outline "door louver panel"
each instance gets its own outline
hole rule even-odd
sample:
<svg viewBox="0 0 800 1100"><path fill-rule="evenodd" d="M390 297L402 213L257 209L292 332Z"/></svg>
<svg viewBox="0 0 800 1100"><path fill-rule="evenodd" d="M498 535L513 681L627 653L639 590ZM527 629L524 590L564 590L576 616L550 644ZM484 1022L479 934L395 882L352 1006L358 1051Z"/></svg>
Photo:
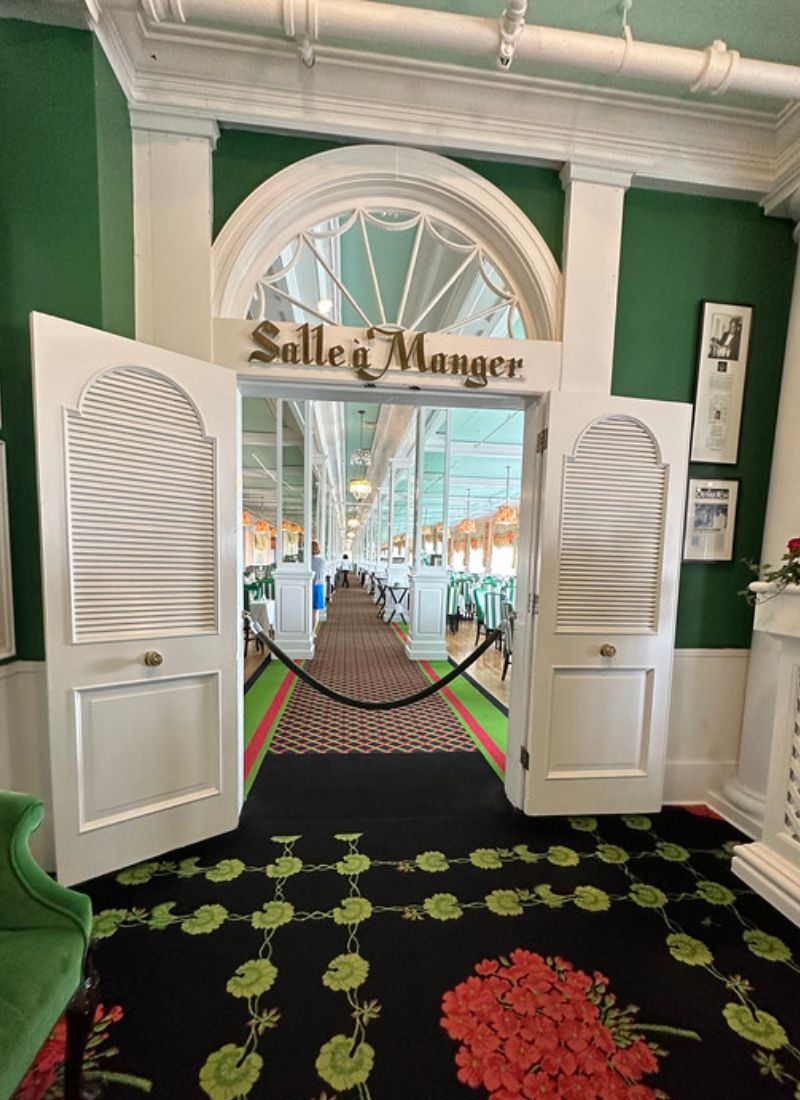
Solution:
<svg viewBox="0 0 800 1100"><path fill-rule="evenodd" d="M76 641L114 640L141 635L181 635L217 631L216 523L216 460L214 440L206 438L197 410L183 391L171 380L142 368L125 367L107 371L89 385L78 412L66 412L67 463L70 529L73 636Z"/></svg>
<svg viewBox="0 0 800 1100"><path fill-rule="evenodd" d="M641 633L657 630L661 566L666 501L667 471L651 433L641 424L629 416L615 415L598 420L582 436L573 455L565 459L556 626L557 631Z"/></svg>

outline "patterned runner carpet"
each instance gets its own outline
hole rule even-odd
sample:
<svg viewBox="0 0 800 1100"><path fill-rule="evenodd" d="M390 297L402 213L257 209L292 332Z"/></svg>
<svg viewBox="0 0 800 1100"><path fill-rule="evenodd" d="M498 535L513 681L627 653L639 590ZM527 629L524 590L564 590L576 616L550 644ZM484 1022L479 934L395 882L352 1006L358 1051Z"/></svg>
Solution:
<svg viewBox="0 0 800 1100"><path fill-rule="evenodd" d="M477 747L446 703L436 695L412 706L392 711L363 711L331 701L300 681L296 686L269 749L274 753L399 753L447 751L475 751ZM417 666L406 657L401 640L391 626L377 618L377 607L363 588L339 589L330 607L328 620L321 625L314 658L305 666L309 673L326 685L349 696L371 700L391 700L413 694L429 683Z"/></svg>
<svg viewBox="0 0 800 1100"><path fill-rule="evenodd" d="M741 838L726 823L675 809L648 815L527 819L508 808L498 784L475 752L433 755L291 756L267 760L237 831L87 884L95 909L96 955L104 1006L88 1061L94 1081L105 1084L105 1100L134 1100L148 1089L151 1100L659 1100L792 1100L800 1094L800 932L730 873L731 848ZM24 1097L56 1096L64 1042L46 1056L45 1090Z"/></svg>

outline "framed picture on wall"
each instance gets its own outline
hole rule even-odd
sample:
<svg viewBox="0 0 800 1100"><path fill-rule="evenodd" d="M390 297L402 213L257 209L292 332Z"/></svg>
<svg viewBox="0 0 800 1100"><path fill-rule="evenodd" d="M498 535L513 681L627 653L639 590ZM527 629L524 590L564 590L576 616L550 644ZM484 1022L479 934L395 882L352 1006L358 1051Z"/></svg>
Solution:
<svg viewBox="0 0 800 1100"><path fill-rule="evenodd" d="M695 401L693 431L690 459L695 462L712 462L718 464L735 464L738 456L739 436L753 309L748 306L704 301L702 310L697 387Z"/></svg>
<svg viewBox="0 0 800 1100"><path fill-rule="evenodd" d="M739 481L737 479L723 480L689 479L683 560L688 561L732 561Z"/></svg>

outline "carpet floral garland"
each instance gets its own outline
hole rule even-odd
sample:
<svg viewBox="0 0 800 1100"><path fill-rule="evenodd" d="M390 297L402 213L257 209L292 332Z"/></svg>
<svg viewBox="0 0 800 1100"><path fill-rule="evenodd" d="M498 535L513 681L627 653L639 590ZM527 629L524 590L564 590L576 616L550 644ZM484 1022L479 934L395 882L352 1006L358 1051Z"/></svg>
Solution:
<svg viewBox="0 0 800 1100"><path fill-rule="evenodd" d="M663 920L665 949L676 962L703 971L731 995L722 1012L728 1029L754 1048L752 1055L758 1073L786 1087L786 1093L800 1100L800 1052L779 1020L759 1006L752 982L718 967L708 944L686 932L669 912L671 903L692 902L730 913L741 929L744 946L756 958L800 973L788 944L754 926L737 907L737 896L751 893L744 887L734 889L700 875L690 862L693 854L729 860L734 840L717 849L690 849L659 838L646 815L623 815L621 820L630 831L648 835L653 847L634 852L603 840L594 817L570 817L571 828L595 843L592 852L557 844L536 852L524 843L509 848L479 847L457 858L433 849L399 860L374 860L360 848L361 832L334 835L344 845L341 858L331 863L305 864L297 852L300 835L277 835L270 838L279 850L266 866L249 866L234 857L204 868L195 857L177 862L152 860L119 873L117 883L134 888L158 876L202 877L220 885L247 875L266 875L274 884L273 897L255 912L237 914L218 903L202 904L191 912L177 913L175 901L148 908L110 908L96 913L93 935L101 940L136 928L158 933L172 927L192 936L212 934L228 922L244 922L264 935L257 955L242 962L228 978L225 992L243 1003L242 1033L213 1052L196 1071L201 1090L212 1100L240 1100L268 1084L268 1033L280 1026L280 1013L271 995L279 977L279 932L296 922L329 921L342 929L342 950L319 972L322 987L344 998L347 1023L321 1045L314 1065L323 1087L318 1100L330 1089L339 1097L373 1100L369 1080L379 1053L367 1040L369 1024L381 1015L381 1004L369 993L370 963L361 952L358 933L361 923L381 914L412 922L460 920L472 911L484 911L507 920L538 906L556 910L571 905L587 913L603 913L619 903L653 911ZM546 958L521 948L508 958L476 960L475 975L444 995L442 1027L462 1044L455 1058L460 1080L498 1100L556 1094L581 1100L618 1095L590 1088L591 1075L622 1081L626 1100L649 1100L666 1094L643 1083L644 1076L657 1071L661 1051L648 1037L654 1030L696 1041L700 1036L667 1023L637 1024L635 1007L619 1008L605 975L583 973L561 957ZM628 889L613 893L585 883L561 894L537 874L530 888L496 886L471 900L429 887L422 899L391 905L373 904L361 891L362 875L382 866L427 882L452 867L469 865L492 876L511 864L561 868L578 867L593 860L620 868ZM530 1020L546 1016L542 1006L569 986L580 998L596 1032L586 1073L574 1069L561 1092L542 1092L543 1082L564 1076L565 1060L577 1053L554 1036L539 1048L530 1036L523 1054L511 1043L512 1057L498 1047L474 1049L475 1029L468 1023L470 991L482 990L484 1012L492 1019L521 1004ZM290 900L295 876L321 873L337 875L339 900L327 910L303 911ZM684 867L692 889L669 893L648 881L645 868L653 859ZM533 994L522 979L528 974L546 995ZM516 991L509 1001L509 981Z"/></svg>

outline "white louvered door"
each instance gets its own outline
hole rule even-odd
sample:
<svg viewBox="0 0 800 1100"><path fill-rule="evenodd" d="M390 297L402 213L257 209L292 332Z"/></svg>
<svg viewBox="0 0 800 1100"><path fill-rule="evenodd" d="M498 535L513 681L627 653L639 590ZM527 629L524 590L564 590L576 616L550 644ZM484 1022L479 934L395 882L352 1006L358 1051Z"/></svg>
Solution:
<svg viewBox="0 0 800 1100"><path fill-rule="evenodd" d="M543 476L539 553L538 611L534 629L532 706L525 808L529 814L626 812L657 809L662 798L691 410L688 405L555 392L550 396Z"/></svg>
<svg viewBox="0 0 800 1100"><path fill-rule="evenodd" d="M237 664L237 401L235 372L43 315L33 315L32 330L45 612L49 738L58 879L72 884L236 827L241 800L241 756Z"/></svg>

